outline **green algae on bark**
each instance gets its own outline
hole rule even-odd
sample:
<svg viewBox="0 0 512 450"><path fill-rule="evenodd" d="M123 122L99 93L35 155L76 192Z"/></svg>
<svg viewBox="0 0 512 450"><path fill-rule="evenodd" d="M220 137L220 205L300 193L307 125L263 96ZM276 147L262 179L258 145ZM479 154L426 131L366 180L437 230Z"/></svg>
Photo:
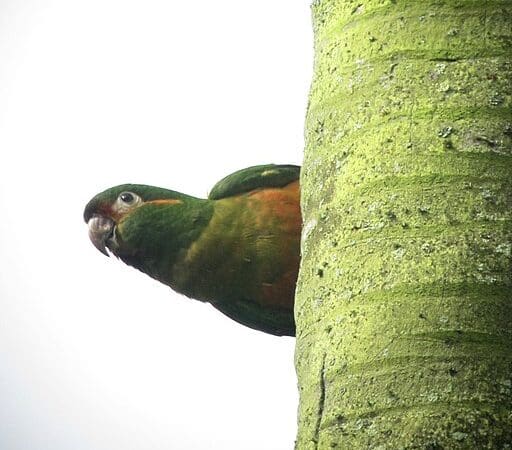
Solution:
<svg viewBox="0 0 512 450"><path fill-rule="evenodd" d="M301 182L304 224L301 270L296 297L297 342L296 361L300 389L299 428L296 449L421 449L512 448L512 67L512 3L508 1L442 1L409 2L397 0L350 1L320 0L313 3L315 38L315 66L306 126L306 150Z"/></svg>

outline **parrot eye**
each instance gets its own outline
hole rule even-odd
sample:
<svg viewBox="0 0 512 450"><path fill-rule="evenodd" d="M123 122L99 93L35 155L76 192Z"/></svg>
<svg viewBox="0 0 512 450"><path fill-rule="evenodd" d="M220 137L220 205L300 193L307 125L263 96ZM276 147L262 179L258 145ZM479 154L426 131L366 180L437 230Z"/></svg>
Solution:
<svg viewBox="0 0 512 450"><path fill-rule="evenodd" d="M116 203L115 210L122 212L126 211L142 203L142 199L136 194L131 192L122 192L118 197Z"/></svg>
<svg viewBox="0 0 512 450"><path fill-rule="evenodd" d="M119 195L119 199L124 203L129 205L133 203L135 199L134 195L132 193L128 192L124 192Z"/></svg>

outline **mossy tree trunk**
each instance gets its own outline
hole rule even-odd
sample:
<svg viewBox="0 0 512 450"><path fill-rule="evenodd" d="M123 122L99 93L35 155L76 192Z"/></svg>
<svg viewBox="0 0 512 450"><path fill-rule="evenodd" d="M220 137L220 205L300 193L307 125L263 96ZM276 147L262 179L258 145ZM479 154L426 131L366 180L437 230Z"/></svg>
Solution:
<svg viewBox="0 0 512 450"><path fill-rule="evenodd" d="M302 176L304 228L303 258L297 293L296 311L298 330L296 360L300 391L298 449L457 449L512 448L512 276L511 268L512 228L512 1L319 0L313 3L315 38L315 69L306 126L306 153Z"/></svg>

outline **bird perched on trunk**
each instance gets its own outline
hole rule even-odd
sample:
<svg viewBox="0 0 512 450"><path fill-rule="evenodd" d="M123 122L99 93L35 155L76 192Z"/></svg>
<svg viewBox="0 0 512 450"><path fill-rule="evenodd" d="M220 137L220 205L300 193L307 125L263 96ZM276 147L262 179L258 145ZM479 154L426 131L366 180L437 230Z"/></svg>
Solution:
<svg viewBox="0 0 512 450"><path fill-rule="evenodd" d="M299 167L291 165L263 165L243 169L224 178L213 187L207 199L201 199L174 191L145 185L127 184L110 188L92 198L85 208L84 218L89 228L89 237L97 249L108 256L107 249L127 264L134 267L186 296L209 303L229 317L246 326L272 334L294 336L295 328L293 308L295 288L299 265L301 220L299 201Z"/></svg>

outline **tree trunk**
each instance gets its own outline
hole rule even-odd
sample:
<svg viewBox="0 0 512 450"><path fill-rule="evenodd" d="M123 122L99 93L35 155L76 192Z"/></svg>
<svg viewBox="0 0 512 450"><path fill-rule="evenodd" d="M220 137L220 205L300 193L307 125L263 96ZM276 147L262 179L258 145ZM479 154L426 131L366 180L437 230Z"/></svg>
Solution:
<svg viewBox="0 0 512 450"><path fill-rule="evenodd" d="M512 292L511 288L512 210L512 1L436 1L370 0L364 1L320 0L313 3L315 38L315 66L306 126L306 152L302 175L304 229L301 271L296 295L297 339L296 363L300 390L298 449L487 449L512 447Z"/></svg>

